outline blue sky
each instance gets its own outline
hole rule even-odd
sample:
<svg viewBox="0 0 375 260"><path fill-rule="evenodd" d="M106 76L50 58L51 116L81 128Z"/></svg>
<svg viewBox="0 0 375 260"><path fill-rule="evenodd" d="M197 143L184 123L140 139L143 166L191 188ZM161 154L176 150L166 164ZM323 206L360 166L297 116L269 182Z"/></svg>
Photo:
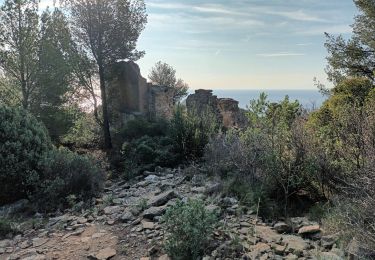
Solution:
<svg viewBox="0 0 375 260"><path fill-rule="evenodd" d="M138 49L146 51L146 55L138 62L143 76L147 77L152 66L159 60L166 62L177 69L177 76L185 80L192 89L202 88L223 89L314 89L313 79L315 77L328 85L324 71L327 53L324 47L325 38L323 33L341 34L348 38L351 33L351 24L356 13L356 9L352 0L207 0L203 1L193 0L145 0L148 14L148 23L139 40ZM54 0L41 0L40 6L42 9L52 4Z"/></svg>
<svg viewBox="0 0 375 260"><path fill-rule="evenodd" d="M205 1L189 0L146 0L148 16L148 24L139 41L139 49L146 51L146 55L139 62L143 76L147 76L152 65L159 60L165 61L176 68L178 76L184 79L192 88L277 89L309 89L314 88L313 81L314 76L326 83L326 76L324 72L327 52L324 47L325 38L324 32L343 35L349 38L356 9L352 0L209 0Z"/></svg>

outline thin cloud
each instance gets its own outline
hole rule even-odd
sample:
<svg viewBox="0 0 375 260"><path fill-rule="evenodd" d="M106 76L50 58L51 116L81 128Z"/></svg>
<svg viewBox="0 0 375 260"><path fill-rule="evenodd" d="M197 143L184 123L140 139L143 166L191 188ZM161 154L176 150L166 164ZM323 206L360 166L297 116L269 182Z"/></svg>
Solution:
<svg viewBox="0 0 375 260"><path fill-rule="evenodd" d="M302 53L285 52L280 52L278 53L262 53L256 54L256 56L265 57L288 57L299 56L303 56L306 54Z"/></svg>
<svg viewBox="0 0 375 260"><path fill-rule="evenodd" d="M310 46L314 44L312 43L298 43L295 45L300 46Z"/></svg>
<svg viewBox="0 0 375 260"><path fill-rule="evenodd" d="M320 17L309 14L302 10L298 10L296 11L267 11L268 14L276 15L280 16L293 20L301 21L316 22L327 22L327 20Z"/></svg>

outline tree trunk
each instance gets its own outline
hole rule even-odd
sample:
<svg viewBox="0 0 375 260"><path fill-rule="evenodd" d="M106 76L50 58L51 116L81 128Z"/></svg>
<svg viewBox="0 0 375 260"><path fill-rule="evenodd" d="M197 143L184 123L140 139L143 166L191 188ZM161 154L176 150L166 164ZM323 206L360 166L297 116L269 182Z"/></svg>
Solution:
<svg viewBox="0 0 375 260"><path fill-rule="evenodd" d="M105 80L104 73L104 69L102 64L99 64L99 71L100 85L102 104L103 122L102 129L103 127L104 139L104 144L106 149L110 149L112 148L112 144L110 130L109 122L108 109L107 98L106 93Z"/></svg>

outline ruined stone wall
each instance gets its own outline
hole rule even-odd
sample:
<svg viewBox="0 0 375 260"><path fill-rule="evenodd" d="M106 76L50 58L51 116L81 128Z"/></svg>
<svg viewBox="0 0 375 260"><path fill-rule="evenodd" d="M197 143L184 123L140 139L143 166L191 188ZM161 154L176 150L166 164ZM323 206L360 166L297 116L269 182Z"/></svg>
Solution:
<svg viewBox="0 0 375 260"><path fill-rule="evenodd" d="M229 128L242 128L246 126L247 122L245 114L243 110L238 107L239 102L233 99L229 98L219 98L212 94L212 90L198 89L200 90L196 90L194 94L189 95L186 101L187 111L193 111L199 115L208 110L215 114L219 122L223 124L224 127Z"/></svg>
<svg viewBox="0 0 375 260"><path fill-rule="evenodd" d="M141 75L140 70L137 64L133 62L127 62L123 61L116 64L113 69L111 79L108 83L108 100L112 126L121 126L127 121L138 116L143 116L151 119L160 117L170 119L173 115L173 100L174 90L170 87L154 85L150 83ZM203 116L211 116L212 113L224 127L229 128L233 127L238 128L243 128L247 123L244 111L238 107L238 101L228 98L218 98L214 95L211 90L198 89L194 94L187 96L186 104L188 112Z"/></svg>
<svg viewBox="0 0 375 260"><path fill-rule="evenodd" d="M114 67L113 66L111 79L108 85L108 102L112 119L112 124L118 125L122 125L124 122L137 116L143 116L150 119L160 117L167 118L171 118L173 114L173 99L174 89L167 87L154 85L146 82L148 81L141 75L139 67L136 63L130 61L126 62L118 62Z"/></svg>
<svg viewBox="0 0 375 260"><path fill-rule="evenodd" d="M171 119L173 115L173 111L174 107L173 103L174 91L172 88L164 86L159 86L151 84L149 84L149 92L150 90L149 99L149 113L151 118L155 118L159 117L164 118Z"/></svg>

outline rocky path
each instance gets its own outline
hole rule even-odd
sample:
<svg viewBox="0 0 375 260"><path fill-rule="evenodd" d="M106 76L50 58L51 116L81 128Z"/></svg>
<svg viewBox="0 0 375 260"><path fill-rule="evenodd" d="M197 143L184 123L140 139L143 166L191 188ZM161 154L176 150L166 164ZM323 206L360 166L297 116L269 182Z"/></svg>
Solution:
<svg viewBox="0 0 375 260"><path fill-rule="evenodd" d="M216 229L204 260L233 259L344 259L341 251L335 248L335 237L323 236L319 226L303 218L294 218L288 224L280 222L267 225L263 223L249 210L244 213L239 214L239 204L235 198L222 198L218 192L220 188L220 183L199 174L188 181L180 170L160 169L155 172L147 172L131 184L123 182L115 183L109 183L102 198L97 200L97 205L92 209L79 213L69 213L50 219L42 229L31 229L11 240L0 240L0 260L11 259L37 260L48 259L138 259L146 260L151 259L165 260L170 258L163 252L162 245L164 234L163 229L159 222L167 207L175 203L177 199L198 198L205 200L209 210L219 209L222 213L219 227Z"/></svg>

